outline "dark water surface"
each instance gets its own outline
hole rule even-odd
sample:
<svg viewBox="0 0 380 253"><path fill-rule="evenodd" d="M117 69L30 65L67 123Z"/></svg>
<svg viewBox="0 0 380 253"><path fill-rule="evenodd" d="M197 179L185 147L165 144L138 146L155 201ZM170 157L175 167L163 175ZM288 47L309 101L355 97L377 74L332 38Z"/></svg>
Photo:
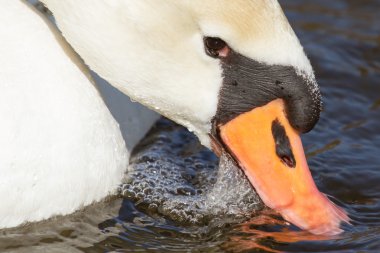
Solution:
<svg viewBox="0 0 380 253"><path fill-rule="evenodd" d="M0 231L0 252L7 252L182 252L380 252L380 19L380 0L281 0L282 4L290 21L312 62L323 94L324 111L317 127L303 138L313 176L320 190L332 196L332 200L347 210L353 224L344 226L345 233L338 237L314 236L296 229L262 206L241 174L228 167L218 172L218 162L214 155L200 146L194 137L181 128L163 120L141 144L133 157L126 182L121 188L121 195L95 205L73 215L10 230Z"/></svg>

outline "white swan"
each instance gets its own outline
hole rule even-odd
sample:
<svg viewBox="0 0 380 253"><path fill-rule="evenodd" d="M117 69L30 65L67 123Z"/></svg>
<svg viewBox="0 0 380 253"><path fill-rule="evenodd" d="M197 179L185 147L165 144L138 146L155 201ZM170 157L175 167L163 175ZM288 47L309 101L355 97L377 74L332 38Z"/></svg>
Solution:
<svg viewBox="0 0 380 253"><path fill-rule="evenodd" d="M127 166L129 154L118 125L105 105L85 66L53 26L49 25L47 20L22 1L8 1L0 9L0 120L0 194L1 198L0 211L0 228L16 226L27 221L36 221L48 218L54 215L71 213L81 207L102 199L115 191ZM154 117L145 120L145 125L136 126L133 121L130 125L123 119L125 134L129 149L146 133ZM128 126L133 128L133 136L129 136ZM137 109L138 114L145 114L141 109Z"/></svg>
<svg viewBox="0 0 380 253"><path fill-rule="evenodd" d="M127 95L183 125L196 134L204 145L212 147L214 151L236 161L244 171L263 200L268 206L277 210L288 220L302 228L318 234L323 233L335 234L340 232L339 222L347 219L345 213L331 203L317 190L307 166L298 132L308 132L318 120L320 109L319 92L310 63L276 0L201 0L164 0L160 1L100 0L42 0L53 13L58 25L66 39L94 71ZM113 170L99 172L99 182L110 176ZM90 201L98 198L81 195ZM89 139L87 143L92 146L97 145ZM80 190L85 190L86 186L82 185Z"/></svg>

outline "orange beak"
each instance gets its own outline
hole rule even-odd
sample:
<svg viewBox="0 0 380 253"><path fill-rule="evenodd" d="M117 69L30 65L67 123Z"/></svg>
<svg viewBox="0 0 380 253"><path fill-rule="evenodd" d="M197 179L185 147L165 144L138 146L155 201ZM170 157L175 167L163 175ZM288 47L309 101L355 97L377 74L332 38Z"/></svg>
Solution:
<svg viewBox="0 0 380 253"><path fill-rule="evenodd" d="M265 204L269 207L277 211L288 221L301 228L315 234L335 235L341 232L340 223L349 221L345 211L331 203L326 196L318 191L308 167L299 133L292 128L286 117L284 101L277 99L264 106L256 108L249 112L242 114L220 127L220 137L230 153L236 160Z"/></svg>

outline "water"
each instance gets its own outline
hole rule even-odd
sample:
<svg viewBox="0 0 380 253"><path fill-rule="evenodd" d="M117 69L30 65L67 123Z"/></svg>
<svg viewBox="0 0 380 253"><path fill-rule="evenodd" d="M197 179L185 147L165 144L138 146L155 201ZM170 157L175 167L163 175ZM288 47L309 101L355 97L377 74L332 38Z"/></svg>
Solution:
<svg viewBox="0 0 380 253"><path fill-rule="evenodd" d="M206 229L232 222L242 221L252 216L264 206L241 170L223 155L218 168L218 161L213 153L199 145L197 138L181 127L166 120L160 120L145 140L136 148L130 163L125 182L121 188L121 192L124 197L133 201L138 208L152 215L159 215L183 225L194 226L198 229L204 225Z"/></svg>
<svg viewBox="0 0 380 253"><path fill-rule="evenodd" d="M61 217L15 229L0 231L0 252L159 252L163 251L182 252L380 252L380 246L380 27L378 19L380 0L337 0L333 1L283 0L282 4L291 23L312 61L324 98L324 111L317 127L303 138L313 176L320 190L334 196L332 200L345 208L352 220L352 226L345 226L345 233L337 237L314 236L296 229L285 222L275 214L259 205L252 189L247 186L243 175L227 166L218 174L216 157L200 146L193 136L177 126L162 120L136 151L125 182L121 187L120 195L69 216ZM140 188L145 193L139 195Z"/></svg>

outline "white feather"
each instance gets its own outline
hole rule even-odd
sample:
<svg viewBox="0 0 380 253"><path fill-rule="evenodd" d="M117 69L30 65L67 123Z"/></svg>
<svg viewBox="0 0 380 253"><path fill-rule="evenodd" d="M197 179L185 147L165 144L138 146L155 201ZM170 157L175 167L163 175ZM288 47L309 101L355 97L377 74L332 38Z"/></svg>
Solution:
<svg viewBox="0 0 380 253"><path fill-rule="evenodd" d="M138 101L194 131L204 145L209 146L210 142L208 134L211 127L210 123L216 111L219 91L223 80L221 67L218 60L209 57L204 53L203 36L215 36L224 39L235 50L255 60L269 64L277 64L293 66L302 74L314 80L312 68L299 42L276 0L191 0L136 1L126 0L64 0L42 0L55 16L58 26L67 40L93 70L123 92Z"/></svg>
<svg viewBox="0 0 380 253"><path fill-rule="evenodd" d="M49 217L54 214L65 214L105 196L114 190L122 175L127 162L128 153L116 123L105 106L98 92L92 84L84 67L54 28L47 26L46 21L19 1L10 1L0 9L0 89L0 117L2 121L0 128L0 196L8 196L0 208L0 226L13 226L25 221L37 220ZM212 120L217 108L218 96L223 81L222 70L218 60L210 58L204 53L203 36L216 36L225 40L234 50L260 62L292 66L310 79L315 79L308 59L276 0L165 0L161 1L139 0L42 0L53 13L64 36L89 66L94 71L125 94L185 126L196 134L204 145L210 146L209 134ZM141 131L130 135L132 146L142 136ZM147 128L154 117L153 113L145 125L137 128ZM121 119L126 119L119 110L115 115Z"/></svg>
<svg viewBox="0 0 380 253"><path fill-rule="evenodd" d="M37 221L56 215L68 214L80 208L115 192L127 166L129 153L126 147L118 125L107 108L91 78L89 72L55 28L23 1L11 0L0 8L0 127L0 228L16 226L27 221ZM134 133L135 137L127 147L131 148L152 124L152 119ZM122 124L127 136L127 118ZM139 108L138 112L143 113Z"/></svg>

